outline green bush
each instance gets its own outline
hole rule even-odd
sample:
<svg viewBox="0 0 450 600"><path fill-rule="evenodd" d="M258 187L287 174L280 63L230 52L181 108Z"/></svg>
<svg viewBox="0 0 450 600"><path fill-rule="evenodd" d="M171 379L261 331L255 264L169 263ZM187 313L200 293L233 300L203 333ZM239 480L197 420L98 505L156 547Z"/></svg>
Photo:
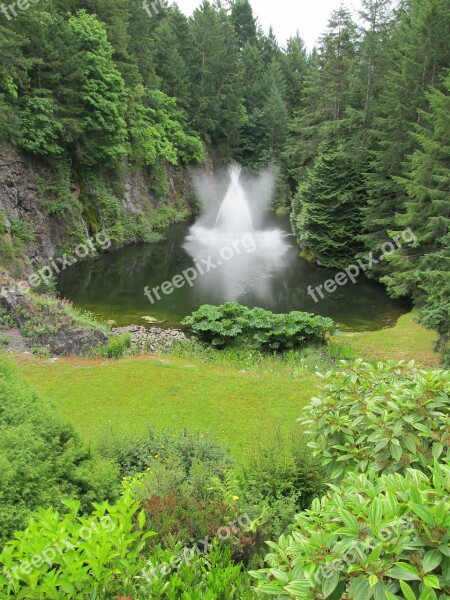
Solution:
<svg viewBox="0 0 450 600"><path fill-rule="evenodd" d="M92 454L90 450L82 444L72 427L54 417L54 411L51 406L39 400L18 375L16 370L4 357L0 358L0 547L17 529L23 529L31 512L41 507L62 507L63 498L74 498L79 500L83 511L89 511L95 501L114 500L118 493L118 468L110 461L101 459Z"/></svg>
<svg viewBox="0 0 450 600"><path fill-rule="evenodd" d="M189 600L250 600L256 597L250 586L248 574L243 571L241 564L233 564L230 548L214 541L207 555L199 555L193 550L187 551L180 543L172 550L155 549L145 569L144 582L140 585L141 595L138 590L137 600L152 598L157 598L163 600L180 600L189 598Z"/></svg>
<svg viewBox="0 0 450 600"><path fill-rule="evenodd" d="M339 486L333 485L327 495L320 500L314 500L311 509L298 515L292 536L281 536L278 543L268 542L273 551L266 557L268 568L252 572L261 593L279 598L322 599L339 600L345 598L356 600L444 600L450 597L450 467L436 461L428 476L418 470L408 469L404 475L394 474L380 476L373 470L363 474L349 473Z"/></svg>
<svg viewBox="0 0 450 600"><path fill-rule="evenodd" d="M112 337L109 340L107 346L101 346L99 352L100 356L112 359L117 359L122 357L130 350L132 338L130 333L126 333L121 335Z"/></svg>
<svg viewBox="0 0 450 600"><path fill-rule="evenodd" d="M172 551L154 547L150 555L144 552L146 540L154 535L146 525L144 511L138 512L139 506L127 494L115 505L99 504L91 517L83 518L78 513L76 503L68 503L69 513L62 517L51 509L39 511L30 522L28 528L7 544L0 556L0 597L27 600L114 600L121 599L146 600L153 598L172 600L226 600L230 599L248 600L255 597L250 587L249 578L240 565L233 565L230 549L213 540L204 554L178 543Z"/></svg>
<svg viewBox="0 0 450 600"><path fill-rule="evenodd" d="M257 349L273 351L282 351L298 348L308 344L323 344L329 334L333 333L335 326L331 319L300 312L292 312L288 314L275 314L260 308L251 309L233 302L229 302L220 306L204 305L190 316L184 319L182 324L191 328L196 336L202 341L213 345L222 348L228 345L249 345Z"/></svg>
<svg viewBox="0 0 450 600"><path fill-rule="evenodd" d="M311 438L309 445L321 459L332 481L341 478L346 470L364 471L373 467L378 473L403 472L410 467L426 471L434 459L441 461L450 458L450 373L443 371L425 372L413 367L413 363L379 363L374 367L359 360L352 364L343 362L344 370L335 373L329 372L324 377L326 384L320 396L314 399L301 420L304 425L308 425Z"/></svg>
<svg viewBox="0 0 450 600"><path fill-rule="evenodd" d="M257 521L257 546L252 553L251 561L253 566L258 566L267 549L264 541L276 538L291 531L291 525L295 516L299 511L309 508L313 499L322 495L325 491L325 474L320 462L303 443L295 439L287 440L279 432L272 443L266 441L256 449L247 464L236 471L236 480L231 487L237 491L239 510L255 517Z"/></svg>
<svg viewBox="0 0 450 600"><path fill-rule="evenodd" d="M116 505L98 504L90 517L81 517L78 502L67 502L68 512L62 517L52 509L42 509L31 519L27 529L17 534L14 540L8 542L0 555L0 590L2 598L28 599L81 600L93 597L97 600L117 598L117 594L124 595L134 591L134 579L141 575L145 565L144 557L140 555L146 539L155 534L141 531L145 524L145 514L142 510L136 517L139 505L125 495Z"/></svg>
<svg viewBox="0 0 450 600"><path fill-rule="evenodd" d="M195 464L200 463L210 470L211 475L221 478L232 463L229 451L214 441L209 436L184 430L178 432L167 430L156 430L149 427L146 434L139 438L127 439L110 431L106 431L99 446L99 451L104 457L112 459L120 464L122 476L132 476L144 472L157 461L164 463L174 456L178 458L186 477L189 477Z"/></svg>

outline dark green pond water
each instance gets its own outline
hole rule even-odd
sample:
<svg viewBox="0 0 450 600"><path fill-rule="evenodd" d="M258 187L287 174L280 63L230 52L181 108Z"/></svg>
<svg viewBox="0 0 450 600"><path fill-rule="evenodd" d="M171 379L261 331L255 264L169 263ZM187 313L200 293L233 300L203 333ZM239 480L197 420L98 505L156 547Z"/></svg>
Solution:
<svg viewBox="0 0 450 600"><path fill-rule="evenodd" d="M197 279L191 287L187 284L168 295L161 295L161 300L153 303L144 295L144 287L152 289L193 266L193 255L200 260L209 252L196 248L193 242L185 243L191 223L182 223L167 229L164 241L153 244L143 244L100 255L88 262L77 263L60 274L58 281L58 291L73 302L76 307L89 311L105 320L113 320L120 326L131 324L146 324L145 316L154 318L165 326L178 326L182 318L205 303L219 304L232 299L250 307L258 306L275 312L306 311L331 317L344 329L359 330L375 330L392 325L409 307L389 299L382 285L367 280L362 274L355 284L350 283L341 287L333 294L325 294L325 298L316 304L307 292L308 286L316 287L335 275L336 271L312 266L298 257L298 249L292 237L285 237L285 247L283 252L250 253L242 249L231 258ZM290 232L287 218L270 215L264 225Z"/></svg>

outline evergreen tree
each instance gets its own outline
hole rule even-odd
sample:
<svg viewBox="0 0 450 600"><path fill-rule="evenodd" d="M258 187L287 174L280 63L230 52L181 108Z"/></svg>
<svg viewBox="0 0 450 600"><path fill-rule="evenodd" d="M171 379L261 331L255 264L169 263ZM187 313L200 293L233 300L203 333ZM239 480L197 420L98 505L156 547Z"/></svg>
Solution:
<svg viewBox="0 0 450 600"><path fill-rule="evenodd" d="M173 30L169 17L161 21L153 33L154 44L153 57L156 73L160 81L160 89L169 96L177 98L179 106L184 108L188 108L191 100L191 86L189 77L188 68L178 48L177 33Z"/></svg>
<svg viewBox="0 0 450 600"><path fill-rule="evenodd" d="M301 107L303 94L304 82L305 77L308 70L308 58L304 43L297 31L297 35L288 39L286 49L282 57L281 64L283 70L283 74L286 82L286 100L288 108L291 114Z"/></svg>
<svg viewBox="0 0 450 600"><path fill-rule="evenodd" d="M239 68L238 46L231 21L223 8L215 9L208 1L204 0L200 7L195 10L191 24L199 61L198 70L195 74L198 79L193 82L193 108L195 129L201 133L204 140L213 146L220 159L228 160L238 153L240 129L245 115L242 103L242 83Z"/></svg>
<svg viewBox="0 0 450 600"><path fill-rule="evenodd" d="M412 295L420 306L425 306L422 315L424 323L436 329L440 335L442 348L446 347L450 339L450 72L445 79L442 89L434 88L427 96L430 108L429 112L421 112L421 124L416 125L414 137L419 148L408 158L406 176L397 179L397 183L406 192L405 212L397 215L397 225L402 229L411 228L417 240L414 247L405 246L394 253L389 260L391 273L383 279L392 295L397 296L407 296Z"/></svg>
<svg viewBox="0 0 450 600"><path fill-rule="evenodd" d="M302 180L307 167L311 166L317 154L327 123L345 119L348 108L354 105L355 85L354 87L357 44L357 30L349 12L342 8L333 13L326 32L321 41L318 53L305 80L302 106L291 125L291 134L284 154L289 175L297 183Z"/></svg>
<svg viewBox="0 0 450 600"><path fill-rule="evenodd" d="M384 76L390 65L391 54L390 41L393 18L391 7L394 0L363 0L360 15L361 27L360 69L358 76L358 81L361 87L362 105L358 117L358 123L361 133L361 145L364 150L367 146L369 133L373 126L374 113L377 101L384 87Z"/></svg>
<svg viewBox="0 0 450 600"><path fill-rule="evenodd" d="M405 200L405 191L398 181L402 174L404 161L415 149L416 139L411 133L413 126L422 120L422 112L426 107L426 93L429 86L437 83L445 70L450 64L450 46L448 42L450 31L450 0L412 0L402 5L395 34L392 67L386 74L383 83L384 92L377 103L374 120L374 131L375 145L372 152L372 159L368 175L368 204L365 210L363 241L368 248L379 248L389 238L388 231L395 228L396 213L402 210ZM384 261L378 270L378 274L388 273L391 265Z"/></svg>
<svg viewBox="0 0 450 600"><path fill-rule="evenodd" d="M231 14L231 19L236 35L238 45L240 50L242 50L246 44L256 45L257 41L257 27L255 18L249 0L235 0L232 5Z"/></svg>
<svg viewBox="0 0 450 600"><path fill-rule="evenodd" d="M301 183L293 202L291 218L293 229L304 257L315 260L320 264L330 267L342 268L354 263L357 254L361 247L357 240L361 225L360 209L364 196L364 187L360 172L360 166L353 156L349 156L343 149L337 126L333 126L326 133L313 166L307 173L305 180Z"/></svg>
<svg viewBox="0 0 450 600"><path fill-rule="evenodd" d="M286 86L280 65L274 61L270 66L267 78L267 95L262 109L256 113L255 117L256 125L256 132L259 133L259 147L257 153L260 164L268 164L274 162L279 162L283 148L287 139L289 113L284 99L286 94Z"/></svg>

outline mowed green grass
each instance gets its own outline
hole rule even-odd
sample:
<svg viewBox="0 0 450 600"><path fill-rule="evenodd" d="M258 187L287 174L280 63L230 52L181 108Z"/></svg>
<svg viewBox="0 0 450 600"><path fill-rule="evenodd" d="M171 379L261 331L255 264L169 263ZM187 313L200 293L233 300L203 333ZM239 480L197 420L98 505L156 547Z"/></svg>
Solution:
<svg viewBox="0 0 450 600"><path fill-rule="evenodd" d="M52 364L48 360L33 358L22 358L18 366L33 388L40 396L53 402L59 414L73 423L85 441L97 443L110 423L114 429L132 434L142 433L149 426L179 430L185 428L212 434L214 438L230 447L236 458L244 460L254 445L274 435L278 429L287 433L298 428L297 421L303 408L317 391L320 379L311 373L297 380L284 373L260 374L225 369L199 363L188 363L184 360L171 357L163 361L155 357L140 357L116 361L60 360Z"/></svg>

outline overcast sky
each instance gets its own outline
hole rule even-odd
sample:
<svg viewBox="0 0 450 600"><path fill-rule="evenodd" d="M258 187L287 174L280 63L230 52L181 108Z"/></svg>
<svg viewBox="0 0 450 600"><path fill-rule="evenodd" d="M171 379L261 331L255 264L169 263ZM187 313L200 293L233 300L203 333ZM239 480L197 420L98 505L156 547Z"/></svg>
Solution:
<svg viewBox="0 0 450 600"><path fill-rule="evenodd" d="M250 0L255 14L266 33L271 23L279 41L283 45L287 38L295 34L298 29L309 50L311 50L326 27L331 12L340 6L342 0ZM177 4L184 13L190 15L199 4L201 0L177 0ZM356 12L360 6L361 0L343 0L344 5Z"/></svg>

